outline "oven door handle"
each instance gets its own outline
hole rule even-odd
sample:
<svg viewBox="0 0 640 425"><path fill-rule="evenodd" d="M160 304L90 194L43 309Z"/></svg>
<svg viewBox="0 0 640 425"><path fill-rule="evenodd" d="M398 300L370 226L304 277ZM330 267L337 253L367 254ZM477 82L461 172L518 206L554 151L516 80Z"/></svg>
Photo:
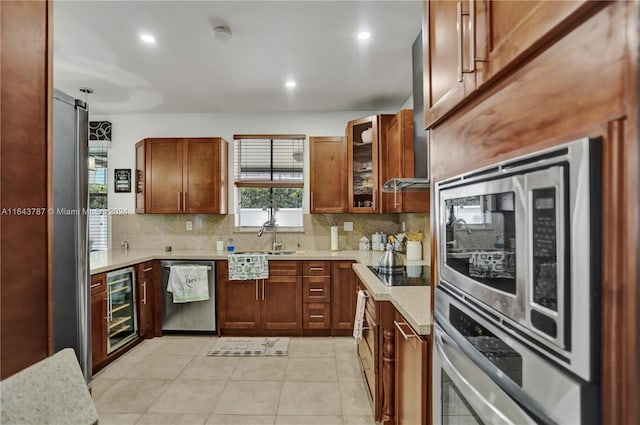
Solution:
<svg viewBox="0 0 640 425"><path fill-rule="evenodd" d="M513 400L494 383L472 360L467 358L454 341L436 326L435 331L435 346L437 354L440 358L441 366L456 387L473 408L474 412L480 416L484 423L495 425L500 424L537 424L536 420L530 416Z"/></svg>

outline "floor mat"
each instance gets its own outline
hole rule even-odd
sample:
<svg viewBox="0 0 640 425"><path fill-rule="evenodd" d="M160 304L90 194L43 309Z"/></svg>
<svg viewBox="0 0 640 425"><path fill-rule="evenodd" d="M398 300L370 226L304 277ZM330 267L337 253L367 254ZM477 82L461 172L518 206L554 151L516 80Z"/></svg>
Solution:
<svg viewBox="0 0 640 425"><path fill-rule="evenodd" d="M207 355L212 356L288 356L289 337L220 337L212 349Z"/></svg>

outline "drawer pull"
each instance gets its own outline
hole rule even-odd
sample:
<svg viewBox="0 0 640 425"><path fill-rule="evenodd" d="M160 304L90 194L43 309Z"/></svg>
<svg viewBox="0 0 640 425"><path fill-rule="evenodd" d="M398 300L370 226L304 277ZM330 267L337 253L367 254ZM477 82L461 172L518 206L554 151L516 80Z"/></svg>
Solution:
<svg viewBox="0 0 640 425"><path fill-rule="evenodd" d="M143 269L143 272L147 272L153 270L153 267L151 267Z"/></svg>
<svg viewBox="0 0 640 425"><path fill-rule="evenodd" d="M309 291L312 292L322 292L325 290L322 288L310 288Z"/></svg>
<svg viewBox="0 0 640 425"><path fill-rule="evenodd" d="M99 283L95 284L92 284L90 287L90 288L94 288L102 285L102 282Z"/></svg>
<svg viewBox="0 0 640 425"><path fill-rule="evenodd" d="M310 318L324 318L324 315L312 315L314 314L310 315Z"/></svg>
<svg viewBox="0 0 640 425"><path fill-rule="evenodd" d="M402 328L403 324L404 326L408 326L408 324L406 323L400 323L394 320L394 323L396 327L402 335L405 340L407 340L410 338L416 338L417 336L412 330L412 335L409 335L404 332Z"/></svg>

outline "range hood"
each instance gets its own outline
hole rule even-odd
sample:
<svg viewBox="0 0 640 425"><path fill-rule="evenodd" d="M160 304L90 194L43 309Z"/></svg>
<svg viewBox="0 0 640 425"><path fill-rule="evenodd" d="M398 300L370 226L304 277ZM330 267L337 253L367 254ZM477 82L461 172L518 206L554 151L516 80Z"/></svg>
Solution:
<svg viewBox="0 0 640 425"><path fill-rule="evenodd" d="M428 134L424 127L423 115L424 107L423 78L423 56L422 33L421 31L412 45L413 92L414 162L414 170L413 177L401 176L389 180L384 183L382 188L382 192L427 191L430 187L429 183L428 168L429 161L428 154Z"/></svg>
<svg viewBox="0 0 640 425"><path fill-rule="evenodd" d="M382 192L397 192L420 191L424 191L430 189L430 182L428 178L420 178L417 177L413 178L399 178L387 180L382 187Z"/></svg>

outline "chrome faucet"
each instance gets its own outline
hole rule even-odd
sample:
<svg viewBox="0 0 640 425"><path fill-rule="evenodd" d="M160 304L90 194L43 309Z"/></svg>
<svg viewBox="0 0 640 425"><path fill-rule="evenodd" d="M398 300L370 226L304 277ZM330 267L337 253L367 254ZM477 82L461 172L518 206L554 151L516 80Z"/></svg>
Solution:
<svg viewBox="0 0 640 425"><path fill-rule="evenodd" d="M457 224L461 224L468 234L471 234L472 232L468 227L468 226L465 220L461 218L454 220L451 227L455 229L455 228Z"/></svg>
<svg viewBox="0 0 640 425"><path fill-rule="evenodd" d="M282 242L277 242L277 232L276 213L278 209L272 201L271 201L262 209L267 211L268 215L268 219L263 224L261 228L258 232L258 237L261 237L265 230L270 229L273 233L272 250L275 251L281 250L283 245Z"/></svg>

